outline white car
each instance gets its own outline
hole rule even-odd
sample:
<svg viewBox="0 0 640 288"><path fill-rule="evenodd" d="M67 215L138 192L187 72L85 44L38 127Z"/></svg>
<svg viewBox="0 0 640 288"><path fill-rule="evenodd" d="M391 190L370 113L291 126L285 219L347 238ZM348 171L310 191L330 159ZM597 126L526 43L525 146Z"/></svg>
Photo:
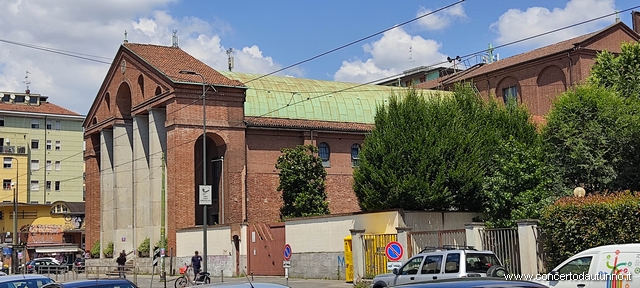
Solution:
<svg viewBox="0 0 640 288"><path fill-rule="evenodd" d="M394 268L392 273L378 275L373 278L371 288L380 288L418 282L440 279L471 277L504 277L508 272L493 252L489 251L480 251L476 250L471 247L463 247L466 249L453 249L447 246L435 248L427 248L409 259L399 268Z"/></svg>

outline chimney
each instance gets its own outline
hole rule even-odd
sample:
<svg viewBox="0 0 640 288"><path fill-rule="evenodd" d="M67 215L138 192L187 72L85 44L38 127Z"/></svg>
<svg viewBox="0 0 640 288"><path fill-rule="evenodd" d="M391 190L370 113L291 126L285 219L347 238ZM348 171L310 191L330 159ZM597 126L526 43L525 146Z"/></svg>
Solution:
<svg viewBox="0 0 640 288"><path fill-rule="evenodd" d="M640 34L640 11L633 11L631 12L632 16L632 26L634 31L638 34Z"/></svg>

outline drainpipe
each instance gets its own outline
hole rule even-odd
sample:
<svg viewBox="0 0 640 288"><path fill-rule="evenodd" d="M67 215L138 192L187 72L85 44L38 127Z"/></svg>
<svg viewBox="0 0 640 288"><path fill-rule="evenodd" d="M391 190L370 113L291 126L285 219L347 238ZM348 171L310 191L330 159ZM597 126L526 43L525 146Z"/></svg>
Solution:
<svg viewBox="0 0 640 288"><path fill-rule="evenodd" d="M572 67L573 66L572 59L570 53L571 52L567 52L567 56L569 60L569 79L570 81L569 86L572 87L573 87Z"/></svg>

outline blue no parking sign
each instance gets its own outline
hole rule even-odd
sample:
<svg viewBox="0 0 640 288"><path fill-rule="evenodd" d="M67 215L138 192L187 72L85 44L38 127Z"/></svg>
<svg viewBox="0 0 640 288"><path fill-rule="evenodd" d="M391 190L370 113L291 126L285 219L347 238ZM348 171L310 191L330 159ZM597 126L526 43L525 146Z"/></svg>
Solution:
<svg viewBox="0 0 640 288"><path fill-rule="evenodd" d="M401 259L404 253L403 248L401 244L395 241L392 241L387 244L385 248L385 254L387 258L391 261L397 261Z"/></svg>
<svg viewBox="0 0 640 288"><path fill-rule="evenodd" d="M289 261L291 257L292 252L291 248L289 244L287 244L284 246L283 257L284 255L284 260Z"/></svg>

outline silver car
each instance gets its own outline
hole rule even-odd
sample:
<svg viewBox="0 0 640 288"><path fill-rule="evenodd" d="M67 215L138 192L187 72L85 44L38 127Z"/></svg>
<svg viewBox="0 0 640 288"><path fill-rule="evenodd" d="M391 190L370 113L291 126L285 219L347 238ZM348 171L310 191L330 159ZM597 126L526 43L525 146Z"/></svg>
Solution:
<svg viewBox="0 0 640 288"><path fill-rule="evenodd" d="M479 251L471 249L427 248L418 254L412 257L399 268L394 268L393 273L383 274L374 277L372 283L371 288L380 288L439 279L444 279L470 277L503 277L507 272L500 261L492 251Z"/></svg>

